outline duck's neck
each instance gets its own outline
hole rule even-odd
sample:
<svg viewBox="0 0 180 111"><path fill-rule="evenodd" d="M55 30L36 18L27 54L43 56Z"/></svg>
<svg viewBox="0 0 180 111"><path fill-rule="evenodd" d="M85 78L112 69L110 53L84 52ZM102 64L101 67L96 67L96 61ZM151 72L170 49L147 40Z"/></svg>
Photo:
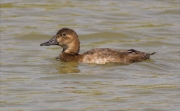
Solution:
<svg viewBox="0 0 180 111"><path fill-rule="evenodd" d="M75 41L71 43L66 47L63 47L63 51L62 52L72 55L75 55L79 53L80 47L80 42L79 41Z"/></svg>

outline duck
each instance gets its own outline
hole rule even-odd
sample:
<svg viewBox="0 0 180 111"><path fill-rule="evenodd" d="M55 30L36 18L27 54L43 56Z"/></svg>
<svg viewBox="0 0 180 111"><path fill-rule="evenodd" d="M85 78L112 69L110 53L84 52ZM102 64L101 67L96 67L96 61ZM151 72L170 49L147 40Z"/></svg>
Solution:
<svg viewBox="0 0 180 111"><path fill-rule="evenodd" d="M156 52L151 53L147 53L139 51L132 49L124 50L109 48L98 48L92 49L81 54L79 54L80 48L80 42L77 34L73 29L67 28L62 28L48 41L41 44L39 45L42 46L46 46L57 45L61 47L62 47L62 51L59 56L58 58L62 61L65 62L72 62L87 63L104 64L109 63L113 63L130 64L136 62L141 62L141 61L149 59L151 55L155 54Z"/></svg>

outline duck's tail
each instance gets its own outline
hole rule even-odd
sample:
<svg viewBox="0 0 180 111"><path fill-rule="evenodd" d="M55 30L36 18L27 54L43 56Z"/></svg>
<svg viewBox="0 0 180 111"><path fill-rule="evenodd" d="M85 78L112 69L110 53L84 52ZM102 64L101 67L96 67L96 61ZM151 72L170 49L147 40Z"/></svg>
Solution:
<svg viewBox="0 0 180 111"><path fill-rule="evenodd" d="M157 52L152 52L154 53L150 53L150 55L153 55Z"/></svg>
<svg viewBox="0 0 180 111"><path fill-rule="evenodd" d="M149 59L151 55L153 55L157 52L152 52L154 53L147 53L145 57L145 59Z"/></svg>
<svg viewBox="0 0 180 111"><path fill-rule="evenodd" d="M128 63L138 62L149 59L151 55L155 54L156 52L151 53L147 53L139 51L132 49L128 50L127 50L129 54L128 58L127 59Z"/></svg>

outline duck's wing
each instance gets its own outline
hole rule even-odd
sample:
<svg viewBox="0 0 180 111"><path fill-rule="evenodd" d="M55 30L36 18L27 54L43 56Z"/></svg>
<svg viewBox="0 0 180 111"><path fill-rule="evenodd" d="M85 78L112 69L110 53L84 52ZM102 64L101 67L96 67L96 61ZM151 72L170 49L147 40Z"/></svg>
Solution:
<svg viewBox="0 0 180 111"><path fill-rule="evenodd" d="M128 52L126 59L126 62L129 63L139 62L145 60L149 59L151 55L155 54L156 52L151 53L147 53L139 51L132 49L126 51Z"/></svg>
<svg viewBox="0 0 180 111"><path fill-rule="evenodd" d="M83 56L82 62L90 63L94 63L103 64L110 62L117 62L125 64L129 64L135 62L139 62L143 60L149 59L151 54L152 55L155 53L150 53L150 54L138 51L133 49L127 50L122 50L106 48L96 48L98 49L93 49L82 54Z"/></svg>

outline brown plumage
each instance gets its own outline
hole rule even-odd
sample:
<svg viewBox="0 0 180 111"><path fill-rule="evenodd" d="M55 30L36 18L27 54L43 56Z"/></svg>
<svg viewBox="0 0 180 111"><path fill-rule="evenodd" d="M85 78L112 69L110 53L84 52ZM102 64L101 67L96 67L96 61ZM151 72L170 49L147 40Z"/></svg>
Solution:
<svg viewBox="0 0 180 111"><path fill-rule="evenodd" d="M78 36L74 30L67 28L62 28L64 29L60 29L54 37L47 42L40 44L40 46L58 45L62 47L63 48L62 52L59 57L62 61L67 62L75 62L92 63L103 64L112 62L115 63L119 63L128 64L136 62L138 62L149 59L151 55L155 54L155 52L153 53L146 53L138 51L133 49L127 50L122 50L106 48L98 48L90 50L82 54L79 54L80 47L80 43L78 37Z"/></svg>

